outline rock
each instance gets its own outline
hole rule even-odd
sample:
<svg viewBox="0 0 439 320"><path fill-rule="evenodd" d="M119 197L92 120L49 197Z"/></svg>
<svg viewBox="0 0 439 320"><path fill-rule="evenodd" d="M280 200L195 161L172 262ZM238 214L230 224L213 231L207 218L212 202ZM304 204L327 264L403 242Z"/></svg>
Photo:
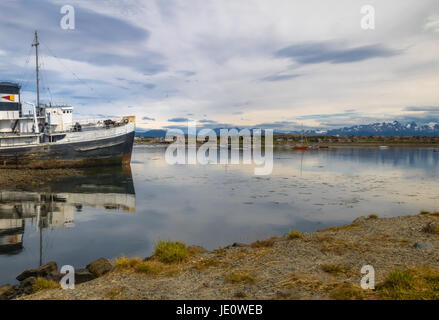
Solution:
<svg viewBox="0 0 439 320"><path fill-rule="evenodd" d="M412 246L416 249L421 250L432 250L433 248L433 244L429 242L417 242Z"/></svg>
<svg viewBox="0 0 439 320"><path fill-rule="evenodd" d="M421 230L427 233L436 233L438 229L439 223L437 222L431 222L429 223Z"/></svg>
<svg viewBox="0 0 439 320"><path fill-rule="evenodd" d="M93 280L94 278L98 277L93 274L87 269L78 269L76 270L75 271L75 284L78 284Z"/></svg>
<svg viewBox="0 0 439 320"><path fill-rule="evenodd" d="M52 272L45 277L46 279L55 281L56 282L60 282L62 278L65 274L63 274L57 271L53 271L55 272Z"/></svg>
<svg viewBox="0 0 439 320"><path fill-rule="evenodd" d="M87 265L86 269L96 277L99 277L109 272L113 269L113 267L110 262L106 259L105 258L101 258Z"/></svg>
<svg viewBox="0 0 439 320"><path fill-rule="evenodd" d="M20 282L20 290L26 294L30 294L34 292L34 290L33 286L36 281L36 277L32 276L25 279Z"/></svg>
<svg viewBox="0 0 439 320"><path fill-rule="evenodd" d="M249 245L244 243L236 242L231 245L225 247L226 249L234 247L248 247Z"/></svg>
<svg viewBox="0 0 439 320"><path fill-rule="evenodd" d="M16 294L16 288L13 286L7 284L7 285L0 286L0 300L9 300L13 298Z"/></svg>
<svg viewBox="0 0 439 320"><path fill-rule="evenodd" d="M26 270L18 276L15 278L19 281L22 281L30 277L43 277L43 278L47 277L50 273L58 271L57 270L57 266L56 262L50 262L40 267L39 268Z"/></svg>
<svg viewBox="0 0 439 320"><path fill-rule="evenodd" d="M353 221L353 224L361 224L365 222L366 220L367 222L367 217L363 216L361 216L357 218Z"/></svg>
<svg viewBox="0 0 439 320"><path fill-rule="evenodd" d="M289 290L282 290L277 292L277 297L280 298L287 298L291 296L291 291Z"/></svg>

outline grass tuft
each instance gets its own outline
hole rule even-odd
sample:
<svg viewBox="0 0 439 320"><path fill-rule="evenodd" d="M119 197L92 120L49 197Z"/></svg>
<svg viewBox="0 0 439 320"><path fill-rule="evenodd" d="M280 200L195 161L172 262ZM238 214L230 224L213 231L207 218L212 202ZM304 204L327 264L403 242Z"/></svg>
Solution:
<svg viewBox="0 0 439 320"><path fill-rule="evenodd" d="M251 247L254 248L270 247L274 247L273 246L277 237L272 237L266 240L259 241L259 240L250 244Z"/></svg>
<svg viewBox="0 0 439 320"><path fill-rule="evenodd" d="M34 281L33 288L34 292L37 292L50 289L60 288L60 284L59 283L52 280L48 280L40 277L38 277L35 282Z"/></svg>
<svg viewBox="0 0 439 320"><path fill-rule="evenodd" d="M368 220L377 219L379 218L378 215L374 214L370 214L367 218Z"/></svg>
<svg viewBox="0 0 439 320"><path fill-rule="evenodd" d="M185 244L180 242L167 241L159 240L154 247L154 257L160 261L164 263L180 263L185 261L191 255Z"/></svg>
<svg viewBox="0 0 439 320"><path fill-rule="evenodd" d="M350 283L341 283L343 284L338 284L333 288L329 291L329 294L332 299L339 300L360 300L364 299L364 290Z"/></svg>
<svg viewBox="0 0 439 320"><path fill-rule="evenodd" d="M292 230L289 230L291 231L287 234L287 238L291 240L295 239L299 239L302 238L302 233Z"/></svg>
<svg viewBox="0 0 439 320"><path fill-rule="evenodd" d="M134 269L138 264L142 262L142 259L137 257L135 258L128 258L124 256L123 256L114 260L114 265L116 270L121 270Z"/></svg>
<svg viewBox="0 0 439 320"><path fill-rule="evenodd" d="M245 271L235 271L231 273L227 275L226 274L225 280L226 282L234 284L243 284L241 283L248 284L252 284L256 282L255 277L251 274Z"/></svg>

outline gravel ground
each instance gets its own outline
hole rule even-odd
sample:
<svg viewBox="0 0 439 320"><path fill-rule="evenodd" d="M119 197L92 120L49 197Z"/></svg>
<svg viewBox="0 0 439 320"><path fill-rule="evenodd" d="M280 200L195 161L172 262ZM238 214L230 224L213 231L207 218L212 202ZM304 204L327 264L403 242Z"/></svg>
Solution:
<svg viewBox="0 0 439 320"><path fill-rule="evenodd" d="M428 265L439 270L439 236L421 231L428 223L439 220L436 215L420 215L381 219L358 218L353 225L303 235L297 239L290 239L286 236L250 246L241 245L198 254L191 257L188 261L177 266L177 274L153 276L129 271L113 271L100 278L79 285L73 290L52 289L21 298L23 299L238 299L331 299L328 288L340 283L351 283L355 286L359 286L361 277L360 268L365 265L372 265L376 273L376 283L381 282L390 270L407 267ZM251 276L251 280L234 283L226 280L227 276L235 272L241 272ZM322 265L344 265L345 271L339 274L328 273L322 270ZM210 266L203 268L195 268L202 261L214 261Z"/></svg>

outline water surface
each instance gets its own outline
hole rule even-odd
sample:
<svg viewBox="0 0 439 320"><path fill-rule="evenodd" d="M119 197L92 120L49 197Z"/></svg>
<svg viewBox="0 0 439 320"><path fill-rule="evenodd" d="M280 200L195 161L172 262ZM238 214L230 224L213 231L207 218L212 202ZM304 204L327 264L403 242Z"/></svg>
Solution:
<svg viewBox="0 0 439 320"><path fill-rule="evenodd" d="M236 242L248 242L286 233L290 228L308 232L328 226L348 223L357 217L374 213L384 217L413 214L422 210L439 210L439 153L430 148L342 148L303 152L281 150L275 151L273 174L266 176L255 176L252 165L168 165L164 158L164 147L135 146L131 169L111 168L90 171L81 176L53 182L36 190L12 190L5 186L0 186L0 284L15 282L14 278L25 269L35 267L52 260L60 265L69 264L79 268L100 257L113 258L121 255L144 256L151 254L154 241L160 238L178 240L212 249Z"/></svg>

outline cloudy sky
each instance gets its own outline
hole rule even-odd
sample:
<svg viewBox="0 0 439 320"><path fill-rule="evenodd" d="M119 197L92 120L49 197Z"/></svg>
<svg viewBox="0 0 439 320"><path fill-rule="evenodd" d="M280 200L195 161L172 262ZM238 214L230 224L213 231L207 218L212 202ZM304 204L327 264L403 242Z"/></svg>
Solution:
<svg viewBox="0 0 439 320"><path fill-rule="evenodd" d="M23 87L23 99L34 99L34 58L31 45L35 28L40 33L42 100L73 105L78 118L91 118L106 116L136 115L139 128L152 129L185 125L187 119L196 120L206 126L217 127L226 125L289 129L305 126L328 128L382 121L399 121L439 122L439 0L284 0L99 0L95 1L75 0L64 1L52 0L1 0L0 8L0 80L19 81ZM60 27L61 7L67 4L75 7L75 30L65 30ZM363 5L372 5L375 9L375 30L362 30L361 24Z"/></svg>

